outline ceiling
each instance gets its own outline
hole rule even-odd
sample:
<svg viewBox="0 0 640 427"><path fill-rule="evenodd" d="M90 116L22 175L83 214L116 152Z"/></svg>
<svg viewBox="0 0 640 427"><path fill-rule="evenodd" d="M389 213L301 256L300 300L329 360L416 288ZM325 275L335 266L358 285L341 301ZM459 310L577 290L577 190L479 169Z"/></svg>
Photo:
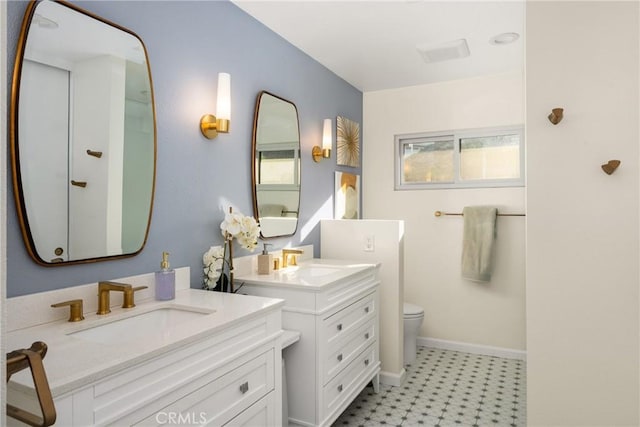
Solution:
<svg viewBox="0 0 640 427"><path fill-rule="evenodd" d="M231 0L240 8L357 88L364 92L418 85L523 70L524 20L524 1L455 1L403 0L389 1L355 0L334 1L320 0L311 1ZM470 52L470 56L433 63L425 63L417 49L418 45L435 45L459 39L466 39ZM505 32L520 33L520 38L512 44L496 45L489 42L492 37Z"/></svg>

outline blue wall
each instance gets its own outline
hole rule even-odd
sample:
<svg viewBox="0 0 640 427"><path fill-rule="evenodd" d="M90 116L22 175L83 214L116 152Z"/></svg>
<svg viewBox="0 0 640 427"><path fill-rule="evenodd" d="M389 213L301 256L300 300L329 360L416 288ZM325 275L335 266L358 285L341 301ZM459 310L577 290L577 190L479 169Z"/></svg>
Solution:
<svg viewBox="0 0 640 427"><path fill-rule="evenodd" d="M40 267L29 258L22 240L14 206L11 181L8 188L7 253L7 296L11 297L154 271L158 269L162 250L171 252L172 267L191 266L191 287L199 288L201 283L202 253L212 245L221 244L219 226L229 206L246 214L252 214L251 185L251 137L255 100L260 90L267 90L295 103L299 113L302 150L302 189L299 228L292 238L272 240L276 249L287 245L314 244L319 257L319 220L333 217L332 199L336 167L335 156L335 117L341 114L362 124L362 93L227 1L93 1L74 3L85 9L134 31L145 43L152 69L157 115L157 142L158 146L156 190L150 233L144 250L136 257L92 264L58 267ZM218 72L230 72L232 80L232 111L231 132L208 141L199 132L199 118L206 113L215 113L215 97ZM20 25L27 2L8 2L8 63L13 64ZM322 122L326 118L334 118L334 149L332 159L314 163L310 154L312 146L321 144ZM360 169L343 169L360 174Z"/></svg>

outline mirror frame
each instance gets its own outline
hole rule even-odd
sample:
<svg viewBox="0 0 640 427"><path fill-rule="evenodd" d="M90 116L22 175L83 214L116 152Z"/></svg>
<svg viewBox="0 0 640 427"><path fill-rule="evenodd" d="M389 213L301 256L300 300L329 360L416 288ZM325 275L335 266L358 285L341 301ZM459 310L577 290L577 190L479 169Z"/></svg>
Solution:
<svg viewBox="0 0 640 427"><path fill-rule="evenodd" d="M257 96L255 105L252 138L252 157L251 161L252 183L252 192L254 216L255 220L259 223L259 213L257 199L257 180L256 176L257 172L256 167L257 131L260 102L264 94L268 95L292 105L296 113L299 147L301 149L300 132L300 124L298 112L296 104L279 96L267 91L260 91ZM261 229L260 236L262 240L292 236L296 234L298 229L300 218L301 187L302 175L302 167L301 150L299 149L299 181L300 179L299 188L296 226L292 234L287 234L271 236L264 236Z"/></svg>
<svg viewBox="0 0 640 427"><path fill-rule="evenodd" d="M151 68L146 47L141 38L132 31L63 0L50 0L131 35L140 42L144 53L149 77L151 105L153 116L153 172L148 221L141 247L135 252L123 254L88 258L59 262L47 262L38 255L27 217L20 170L18 127L20 91L22 68L29 30L37 5L43 0L30 0L24 15L17 47L13 71L9 126L9 139L12 181L15 205L22 236L29 256L39 265L49 267L65 266L121 259L135 256L143 250L147 241L151 224L155 194L155 190L157 167L157 129L155 101Z"/></svg>

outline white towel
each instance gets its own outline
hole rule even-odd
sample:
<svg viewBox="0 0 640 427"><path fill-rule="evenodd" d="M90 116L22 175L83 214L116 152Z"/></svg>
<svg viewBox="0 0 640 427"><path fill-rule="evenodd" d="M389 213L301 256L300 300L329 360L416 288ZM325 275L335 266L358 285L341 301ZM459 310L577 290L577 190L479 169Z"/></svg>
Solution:
<svg viewBox="0 0 640 427"><path fill-rule="evenodd" d="M474 281L488 282L491 278L493 263L493 246L496 234L496 224L497 208L489 206L473 206L463 208L464 225L462 257L462 277Z"/></svg>

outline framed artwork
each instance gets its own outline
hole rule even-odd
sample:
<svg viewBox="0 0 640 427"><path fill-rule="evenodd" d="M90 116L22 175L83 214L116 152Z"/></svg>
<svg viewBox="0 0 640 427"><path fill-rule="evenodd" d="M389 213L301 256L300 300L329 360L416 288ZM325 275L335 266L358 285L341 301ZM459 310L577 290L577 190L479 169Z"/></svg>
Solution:
<svg viewBox="0 0 640 427"><path fill-rule="evenodd" d="M340 165L354 167L358 167L360 163L360 158L359 154L360 150L360 124L341 116L337 116L337 164Z"/></svg>
<svg viewBox="0 0 640 427"><path fill-rule="evenodd" d="M334 214L334 219L360 219L360 176L344 172L335 172L335 179Z"/></svg>

